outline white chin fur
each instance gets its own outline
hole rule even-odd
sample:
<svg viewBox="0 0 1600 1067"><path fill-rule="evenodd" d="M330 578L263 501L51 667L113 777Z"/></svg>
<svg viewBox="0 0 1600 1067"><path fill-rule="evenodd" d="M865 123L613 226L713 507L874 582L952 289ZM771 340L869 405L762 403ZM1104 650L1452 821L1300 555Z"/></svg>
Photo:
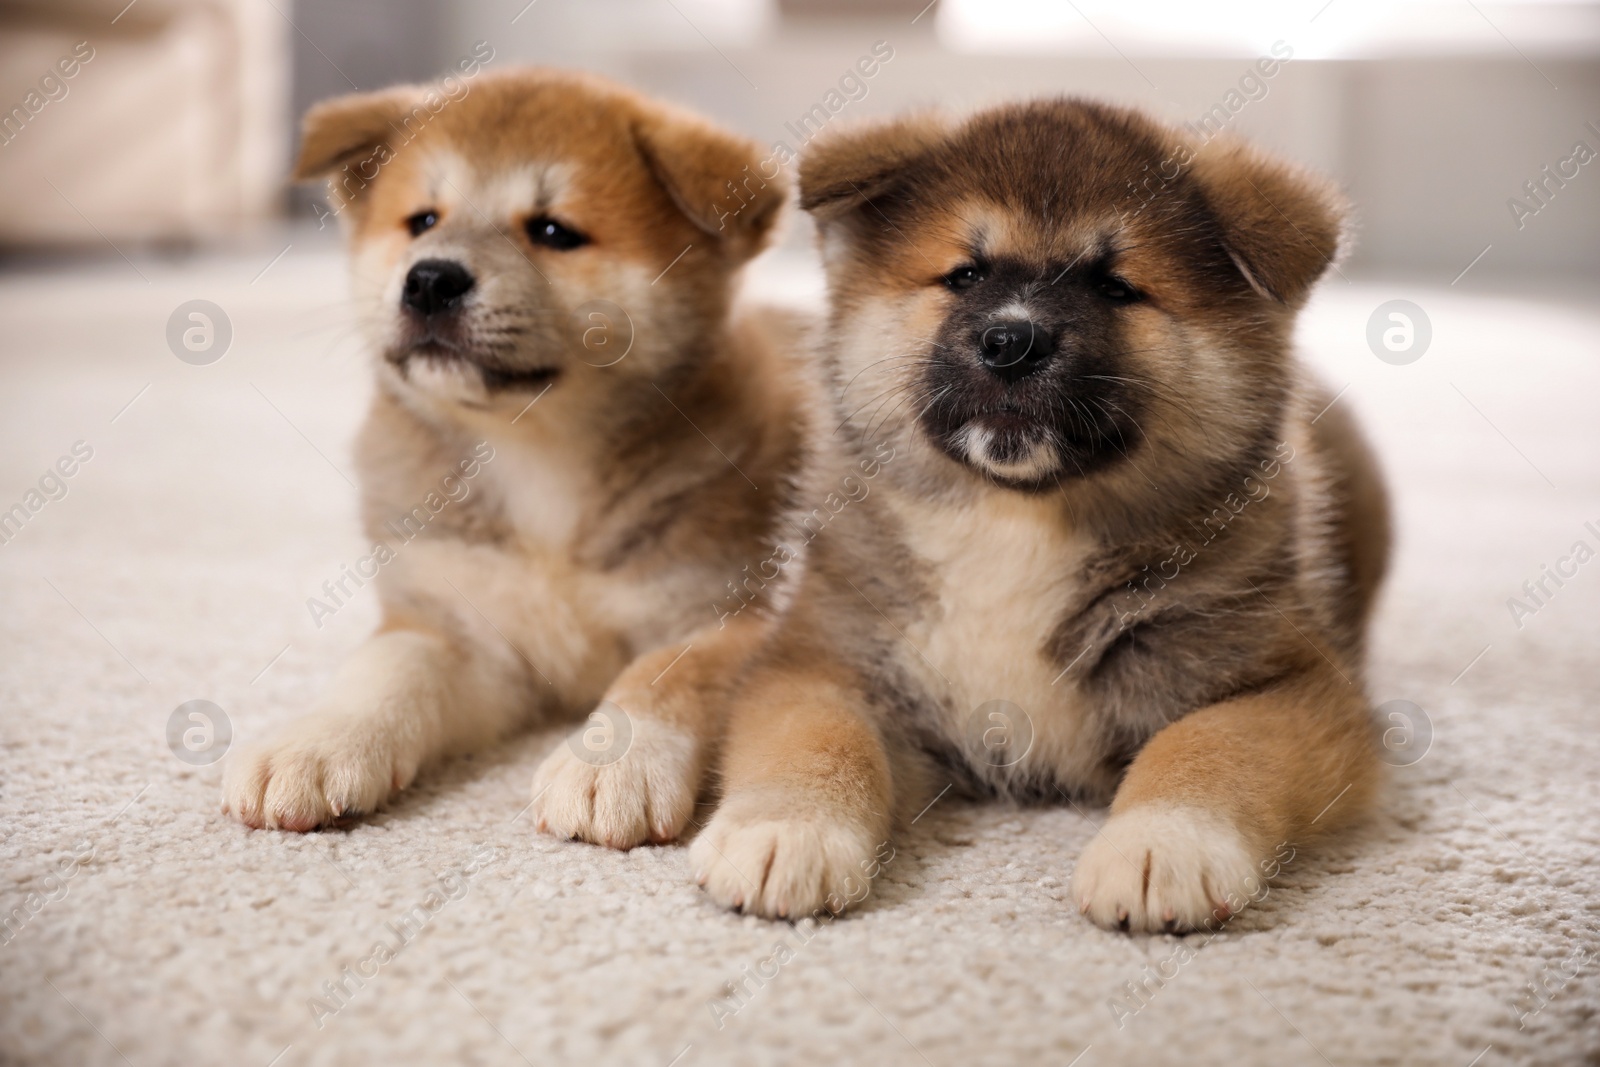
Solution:
<svg viewBox="0 0 1600 1067"><path fill-rule="evenodd" d="M1059 469L1060 461L1056 451L1044 440L1032 441L1022 456L1001 460L991 454L995 431L982 427L967 427L962 449L972 465L1007 480L1018 481L1030 481L1048 476Z"/></svg>
<svg viewBox="0 0 1600 1067"><path fill-rule="evenodd" d="M414 358L408 361L404 371L404 378L411 387L430 396L459 402L482 403L489 399L481 375L477 368L463 361Z"/></svg>

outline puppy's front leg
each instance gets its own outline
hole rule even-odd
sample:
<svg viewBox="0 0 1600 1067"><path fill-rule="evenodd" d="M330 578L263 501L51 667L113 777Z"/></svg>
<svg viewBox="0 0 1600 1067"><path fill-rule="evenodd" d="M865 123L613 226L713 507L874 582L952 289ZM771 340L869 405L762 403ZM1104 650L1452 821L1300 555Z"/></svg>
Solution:
<svg viewBox="0 0 1600 1067"><path fill-rule="evenodd" d="M835 912L864 897L879 868L889 831L892 790L890 760L854 680L819 667L767 666L758 669L737 695L730 717L723 763L725 794L714 817L692 845L690 856L698 880L719 904L771 918L799 918L823 908Z"/></svg>
<svg viewBox="0 0 1600 1067"><path fill-rule="evenodd" d="M553 834L625 849L650 841L659 843L676 839L690 818L722 729L729 692L769 626L753 613L641 656L618 676L587 723L547 757L534 777L532 803L538 827Z"/></svg>
<svg viewBox="0 0 1600 1067"><path fill-rule="evenodd" d="M271 740L242 748L229 757L224 775L223 808L251 827L308 831L342 816L371 812L412 781L420 767L444 755L479 747L504 732L526 712L530 698L523 687L503 676L503 670L433 632L419 629L385 629L374 635L343 664L316 711L288 725Z"/></svg>
<svg viewBox="0 0 1600 1067"><path fill-rule="evenodd" d="M1227 918L1260 894L1267 880L1296 848L1364 813L1374 793L1380 769L1366 702L1360 688L1319 663L1274 688L1202 708L1159 731L1135 758L1111 806L1111 817L1081 855L1073 876L1073 897L1092 920L1103 926L1145 931L1197 929Z"/></svg>

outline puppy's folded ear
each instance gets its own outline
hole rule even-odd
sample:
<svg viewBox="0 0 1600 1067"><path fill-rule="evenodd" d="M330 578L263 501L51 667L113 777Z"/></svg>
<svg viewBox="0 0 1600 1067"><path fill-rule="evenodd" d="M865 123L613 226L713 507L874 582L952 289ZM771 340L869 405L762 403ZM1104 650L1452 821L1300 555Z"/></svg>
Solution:
<svg viewBox="0 0 1600 1067"><path fill-rule="evenodd" d="M347 95L318 103L308 111L303 121L300 150L292 175L295 181L307 181L331 175L350 162L374 155L393 138L416 102L416 91L407 86L375 92Z"/></svg>
<svg viewBox="0 0 1600 1067"><path fill-rule="evenodd" d="M1222 232L1222 240L1231 258L1252 288L1262 296L1292 306L1299 306L1314 283L1337 258L1344 234L1346 203L1332 185L1300 169L1273 158L1229 137L1205 145L1195 156L1192 173L1200 185Z"/></svg>
<svg viewBox="0 0 1600 1067"><path fill-rule="evenodd" d="M678 208L694 225L721 243L725 251L736 260L746 259L762 249L773 232L789 190L779 161L763 155L755 142L722 130L696 116L666 108L653 108L634 123L633 136L644 161Z"/></svg>
<svg viewBox="0 0 1600 1067"><path fill-rule="evenodd" d="M887 193L919 158L945 139L947 127L943 119L931 113L866 124L859 124L825 136L803 156L800 168L800 206L822 222L838 218Z"/></svg>

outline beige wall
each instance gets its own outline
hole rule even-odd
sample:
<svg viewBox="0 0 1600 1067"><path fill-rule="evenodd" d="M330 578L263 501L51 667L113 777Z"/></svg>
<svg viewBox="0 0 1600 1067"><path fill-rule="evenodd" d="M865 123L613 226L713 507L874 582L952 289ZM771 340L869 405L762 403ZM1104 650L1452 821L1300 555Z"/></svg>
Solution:
<svg viewBox="0 0 1600 1067"><path fill-rule="evenodd" d="M1267 96L1244 106L1234 120L1239 131L1336 177L1356 201L1359 229L1353 268L1415 271L1449 281L1489 244L1493 248L1473 270L1499 274L1600 269L1600 161L1589 165L1519 231L1505 202L1582 139L1600 153L1600 133L1584 128L1586 120L1600 125L1600 55L1586 55L1593 34L1555 56L1525 49L1526 60L1486 27L1469 55L1392 55L1370 60L1293 59L1267 85ZM837 121L918 106L967 107L1026 94L1079 93L1146 106L1176 121L1197 118L1239 81L1251 58L1175 58L1136 54L1131 64L1115 56L989 55L951 52L940 43L927 18L914 25L902 14L876 19L777 19L756 30L701 24L722 51L716 52L678 15L607 34L571 4L541 0L511 26L504 4L485 0L456 4L444 47L451 56L480 39L491 41L501 63L528 61L592 67L695 106L763 140L789 139L783 125L816 104L839 75L877 40L889 40L896 57L869 83L866 98L846 105ZM603 0L592 11L630 10L618 0Z"/></svg>

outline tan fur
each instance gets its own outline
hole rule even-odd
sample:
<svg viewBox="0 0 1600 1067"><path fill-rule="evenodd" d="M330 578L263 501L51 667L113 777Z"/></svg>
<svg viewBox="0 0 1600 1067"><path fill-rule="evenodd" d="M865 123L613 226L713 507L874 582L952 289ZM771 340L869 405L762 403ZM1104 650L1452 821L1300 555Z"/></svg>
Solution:
<svg viewBox="0 0 1600 1067"><path fill-rule="evenodd" d="M1274 858L1360 816L1374 796L1379 766L1361 677L1365 626L1387 559L1387 507L1376 467L1349 418L1290 355L1293 314L1339 249L1342 201L1319 181L1234 142L1198 146L1140 114L1076 101L1042 101L985 111L961 122L928 115L832 136L802 161L801 204L817 215L833 310L820 366L838 433L815 442L799 496L816 495L874 443L893 452L874 493L808 544L803 577L734 701L725 750L726 799L692 853L714 899L761 915L796 914L859 900L841 888L844 873L869 869L890 812L905 819L949 786L980 794L1112 802L1110 815L1072 874L1075 899L1093 921L1130 930L1190 929L1226 919L1272 874ZM1020 322L1033 363L985 369L982 339L1000 322ZM1129 192L1158 172L1164 182L1135 196Z"/></svg>
<svg viewBox="0 0 1600 1067"><path fill-rule="evenodd" d="M876 871L875 861L888 840L893 786L888 755L883 750L861 692L861 680L845 676L814 659L804 669L773 665L741 691L741 700L761 711L734 717L721 770L725 795L716 817L694 841L691 856L697 879L718 901L764 916L799 918L823 905L836 912L859 895Z"/></svg>
<svg viewBox="0 0 1600 1067"><path fill-rule="evenodd" d="M380 807L435 760L481 747L525 725L573 718L608 700L628 718L632 745L619 760L578 760L585 727L540 770L530 824L620 847L675 837L689 818L719 725L719 693L761 625L755 614L724 626L713 602L768 546L778 505L794 472L800 441L792 356L807 328L795 315L730 307L739 268L769 240L786 193L782 179L749 181L762 156L754 144L599 78L544 69L468 78L454 99L429 86L408 86L321 103L307 115L297 177L323 177L350 242L355 298L378 384L357 448L366 534L395 548L375 579L384 619L309 716L229 757L223 805L251 826L305 830ZM426 259L460 264L474 283L451 312L421 315L402 301L412 270ZM527 224L547 217L587 238L577 248L541 244ZM726 184L739 178L743 194L730 211ZM410 220L431 211L433 222L414 233Z"/></svg>

